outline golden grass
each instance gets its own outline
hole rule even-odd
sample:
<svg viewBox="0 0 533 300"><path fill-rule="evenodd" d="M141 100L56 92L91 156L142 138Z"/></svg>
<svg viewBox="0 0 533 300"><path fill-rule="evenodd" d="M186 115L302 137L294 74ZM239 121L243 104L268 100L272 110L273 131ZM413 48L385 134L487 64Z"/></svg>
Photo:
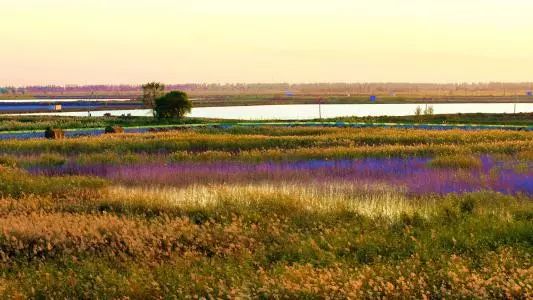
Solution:
<svg viewBox="0 0 533 300"><path fill-rule="evenodd" d="M276 135L269 135L264 132L243 134L233 134L225 132L216 134L208 131L194 131L117 135L113 136L83 137L70 139L45 141L37 139L27 140L8 140L0 141L0 147L4 153L15 153L19 154L39 151L54 152L62 154L71 153L95 153L113 150L123 152L143 152L152 153L184 151L198 152L211 151L239 151L269 149L293 149L311 147L315 148L390 145L402 145L406 146L423 144L432 145L465 145L469 148L482 150L486 148L492 149L489 144L496 142L505 143L509 149L528 149L521 146L530 146L533 142L533 135L529 132L513 132L497 130L470 132L458 130L442 131L392 129L374 128L359 129L353 128L340 128L320 129L320 134L314 135L301 135L301 129L295 128L277 129ZM482 148L475 148L476 144L481 144Z"/></svg>
<svg viewBox="0 0 533 300"><path fill-rule="evenodd" d="M475 157L471 155L464 154L462 155L458 155L438 156L428 163L431 167L440 168L465 169L469 170L478 169L482 168L482 162L479 157Z"/></svg>
<svg viewBox="0 0 533 300"><path fill-rule="evenodd" d="M382 184L367 185L363 184L351 184L337 183L326 185L311 186L300 184L281 183L277 184L259 183L260 184L191 186L184 188L162 187L134 187L114 186L106 189L102 198L105 203L126 208L141 207L152 209L164 210L176 208L187 209L210 208L229 204L246 208L251 208L271 203L285 205L299 210L324 213L333 212L356 212L362 215L373 217L381 216L394 219L403 214L411 214L416 212L422 215L428 214L432 205L427 200L423 203L409 198L397 188L393 188Z"/></svg>
<svg viewBox="0 0 533 300"><path fill-rule="evenodd" d="M336 265L326 268L317 268L310 265L298 265L287 266L273 274L259 271L259 275L264 289L279 297L303 297L313 295L326 298L370 299L374 298L383 299L430 299L432 295L439 294L444 298L486 299L493 298L516 299L530 299L533 282L533 268L515 261L513 257L513 249L502 249L481 259L484 266L482 269L473 269L469 260L456 255L452 255L442 258L449 262L445 270L433 270L433 275L427 271L420 272L417 268L422 264L420 257L414 256L394 268L386 264L377 264L355 269L349 269L341 265ZM437 277L448 283L441 285L434 285L439 281L430 278Z"/></svg>
<svg viewBox="0 0 533 300"><path fill-rule="evenodd" d="M0 234L1 238L0 260L6 262L16 257L30 260L51 258L64 255L100 255L112 258L125 259L133 257L151 260L156 260L169 257L174 254L195 253L206 247L212 249L213 254L221 256L238 254L245 255L254 249L254 239L243 233L249 229L238 219L234 219L230 224L211 224L204 226L194 224L188 218L164 219L153 221L104 214L96 215L87 214L83 215L66 213L33 213L25 216L15 215L10 215L0 219Z"/></svg>

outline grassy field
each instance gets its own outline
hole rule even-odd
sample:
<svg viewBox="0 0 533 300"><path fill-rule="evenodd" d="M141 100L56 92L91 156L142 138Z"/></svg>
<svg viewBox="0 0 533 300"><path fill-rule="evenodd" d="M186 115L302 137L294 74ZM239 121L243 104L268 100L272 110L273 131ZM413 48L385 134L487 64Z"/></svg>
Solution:
<svg viewBox="0 0 533 300"><path fill-rule="evenodd" d="M359 95L347 95L347 93L329 93L325 92L312 94L297 94L289 97L282 92L280 93L254 94L232 94L234 93L209 95L201 94L190 94L193 101L194 107L213 107L236 106L272 105L315 104L369 104L371 93ZM382 93L372 94L377 96L377 103L382 104L408 104L412 103L425 104L450 103L531 103L533 100L533 96L526 96L521 91L519 95L495 96L490 94L484 95L466 95L460 93L460 95L446 96L439 95L435 93L411 95L405 94L394 96ZM97 96L101 99L114 98L131 99L130 103L133 108L137 108L142 94L138 93L127 93L119 95L111 94L102 94ZM33 99L35 97L24 95L10 96L0 94L0 100L12 100ZM69 96L61 95L38 95L35 99L60 99ZM71 98L88 99L95 98L90 94L85 94L73 94ZM93 107L94 110L106 110L105 106Z"/></svg>
<svg viewBox="0 0 533 300"><path fill-rule="evenodd" d="M202 128L158 133L110 135L59 140L0 140L0 294L7 298L202 298L398 298L492 298L527 299L533 297L533 132L389 129L236 127L229 129ZM71 119L77 127L83 120Z"/></svg>
<svg viewBox="0 0 533 300"><path fill-rule="evenodd" d="M233 95L207 96L199 97L194 102L196 107L205 107L263 105L311 104L316 104L320 102L324 104L369 104L370 94L366 95L352 95L348 96L344 94L330 95L325 93L323 94L286 96L282 94L262 95ZM436 94L430 95L403 95L399 96L379 95L376 103L387 104L394 104L417 103L423 104L432 103L529 103L533 101L533 97L522 96L439 96Z"/></svg>
<svg viewBox="0 0 533 300"><path fill-rule="evenodd" d="M68 117L46 116L4 116L0 115L0 131L44 130L48 127L67 129L92 128L103 128L107 126L122 126L126 127L139 126L176 125L185 124L204 124L210 122L216 122L217 120L186 118L182 120L174 119L155 119L152 117Z"/></svg>
<svg viewBox="0 0 533 300"><path fill-rule="evenodd" d="M48 127L68 129L91 128L103 128L107 126L121 126L125 127L142 126L177 125L190 124L203 124L217 122L222 122L228 124L243 122L238 120L227 120L205 119L186 118L182 120L172 119L156 119L149 117L95 117L91 118L87 117L23 116L0 116L0 132L5 131L43 130ZM533 126L533 113L521 113L517 114L465 114L443 115L430 115L395 117L353 117L329 119L321 120L325 122L350 122L373 123L417 123L440 124L479 124L502 125L512 125Z"/></svg>

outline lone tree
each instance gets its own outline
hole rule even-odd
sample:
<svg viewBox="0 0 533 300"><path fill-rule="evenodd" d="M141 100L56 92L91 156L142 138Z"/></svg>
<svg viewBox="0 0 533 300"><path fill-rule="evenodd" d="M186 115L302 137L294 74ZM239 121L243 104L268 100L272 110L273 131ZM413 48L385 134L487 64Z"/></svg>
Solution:
<svg viewBox="0 0 533 300"><path fill-rule="evenodd" d="M163 96L156 99L155 102L155 110L157 117L162 118L172 118L174 117L181 118L191 111L192 107L192 103L185 92L177 91L172 91Z"/></svg>
<svg viewBox="0 0 533 300"><path fill-rule="evenodd" d="M156 82L153 82L142 85L143 93L142 101L146 107L153 109L155 109L155 102L157 98L161 97L164 93L165 85L161 83ZM154 116L156 115L155 110L154 111Z"/></svg>

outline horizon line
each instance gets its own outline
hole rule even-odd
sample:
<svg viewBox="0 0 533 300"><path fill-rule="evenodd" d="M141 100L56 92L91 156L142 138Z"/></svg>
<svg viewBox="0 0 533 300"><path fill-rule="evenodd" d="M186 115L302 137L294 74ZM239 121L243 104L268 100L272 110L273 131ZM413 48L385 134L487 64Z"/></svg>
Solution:
<svg viewBox="0 0 533 300"><path fill-rule="evenodd" d="M345 81L319 82L321 81L313 82L194 82L172 83L168 83L160 81L149 81L152 82L158 82L167 85L222 85L220 86L229 85L311 85L322 84L326 85L330 84L394 84L417 85L472 85L495 84L528 84L533 85L533 81L475 81L437 82L413 82L391 81ZM72 83L66 83L60 84L56 83L44 84L30 84L22 85L0 84L0 88L14 88L37 87L72 87L95 86L141 86L146 83L82 83L78 84Z"/></svg>

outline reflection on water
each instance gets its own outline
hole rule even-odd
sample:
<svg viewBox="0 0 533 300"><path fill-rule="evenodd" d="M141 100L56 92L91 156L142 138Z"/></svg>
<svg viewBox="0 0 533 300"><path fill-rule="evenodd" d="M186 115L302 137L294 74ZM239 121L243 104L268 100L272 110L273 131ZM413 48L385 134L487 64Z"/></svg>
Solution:
<svg viewBox="0 0 533 300"><path fill-rule="evenodd" d="M426 105L414 104L334 104L312 105L307 104L305 105L272 105L250 106L210 107L205 107L193 108L190 117L226 119L261 120L294 120L317 119L321 116L324 118L329 118L349 116L356 116L360 117L369 116L400 116L413 115L417 107L421 107L423 111ZM515 113L533 112L533 103L461 103L455 104L448 103L444 104L434 104L432 105L435 114L476 113ZM91 112L91 116L102 116L107 113L117 116L123 115L142 116L152 116L152 111L148 109L135 109L133 110L115 110L95 111ZM81 116L88 116L88 111L82 112L67 112L39 113L25 114L28 115Z"/></svg>

